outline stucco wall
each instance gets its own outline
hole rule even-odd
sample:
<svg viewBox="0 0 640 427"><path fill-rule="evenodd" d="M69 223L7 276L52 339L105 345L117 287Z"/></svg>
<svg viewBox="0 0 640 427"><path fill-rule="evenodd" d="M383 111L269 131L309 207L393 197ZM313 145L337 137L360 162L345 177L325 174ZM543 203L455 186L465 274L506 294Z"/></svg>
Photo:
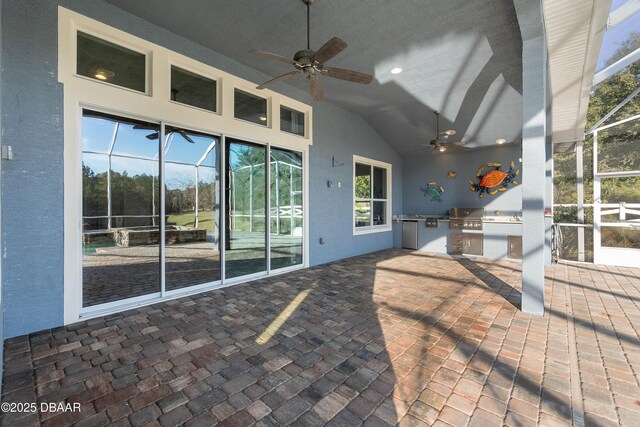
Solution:
<svg viewBox="0 0 640 427"><path fill-rule="evenodd" d="M489 162L495 162L502 163L502 170L507 171L512 160L515 164L515 168L521 169L521 174L515 180L521 182L523 165L519 161L521 155L519 143L473 150L466 152L457 152L432 155L428 149L421 153L404 160L403 198L404 204L404 214L425 214L444 215L451 207L469 207L486 209L488 215L494 215L494 211L500 211L502 216L520 212L522 204L522 189L520 185L510 186L508 190L494 195L486 195L481 199L477 193L470 191L468 180L478 182L475 176L479 167ZM441 196L442 202L436 202L424 197L420 189L432 180L443 186L445 191ZM454 179L447 178L448 170L455 170L458 176ZM485 171L491 170L487 167Z"/></svg>
<svg viewBox="0 0 640 427"><path fill-rule="evenodd" d="M56 7L48 2L3 1L3 22L2 33L3 45L2 56L3 70L1 83L3 144L13 146L15 158L11 161L4 161L2 171L2 230L4 325L5 338L62 324L63 272L63 210L62 175L63 171L62 100L62 88L56 80L57 55L56 42Z"/></svg>
<svg viewBox="0 0 640 427"><path fill-rule="evenodd" d="M63 321L63 150L64 142L62 112L63 88L57 81L57 4L240 77L256 82L263 82L270 77L100 1L4 0L2 4L3 25L2 126L4 141L15 148L15 160L3 165L2 200L3 207L2 228L4 318L5 338L61 325ZM352 154L388 162L393 165L393 213L402 213L402 160L363 119L328 103L314 103L306 93L281 84L277 90L288 96L314 105L314 143L310 151L310 261L312 265L354 255L391 247L394 241L391 232L352 236ZM342 181L342 188L327 188L327 180ZM332 168L332 156L336 157L344 166ZM327 242L323 245L318 244L321 236Z"/></svg>

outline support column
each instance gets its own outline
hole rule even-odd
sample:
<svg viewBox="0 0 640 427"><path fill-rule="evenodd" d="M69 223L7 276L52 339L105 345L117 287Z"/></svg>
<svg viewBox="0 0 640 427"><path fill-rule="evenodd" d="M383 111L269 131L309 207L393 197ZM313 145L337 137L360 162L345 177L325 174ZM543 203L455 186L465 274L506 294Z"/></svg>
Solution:
<svg viewBox="0 0 640 427"><path fill-rule="evenodd" d="M4 343L4 315L2 291L2 258L0 258L0 343ZM2 45L3 47L2 26L2 14L3 2L0 0L0 86L3 85L2 75L3 63L3 52ZM3 162L0 158L0 209L1 207L4 193L2 185L2 164ZM0 394L2 391L2 382L1 380L3 376L3 351L0 351ZM1 209L0 210L0 246L4 254L4 239L2 233L2 226ZM2 119L1 96L0 99L0 146L3 142L2 135L3 132Z"/></svg>
<svg viewBox="0 0 640 427"><path fill-rule="evenodd" d="M544 289L545 247L546 243L545 232L545 196L547 185L547 104L547 56L542 15L542 7L540 1L524 0L514 1L523 39L522 63L523 73L523 128L522 153L523 157L522 200L523 235L522 294L522 308L524 312L540 315L544 314Z"/></svg>
<svg viewBox="0 0 640 427"><path fill-rule="evenodd" d="M584 224L585 220L584 215L584 182L583 178L584 172L584 141L578 141L576 147L576 168L577 190L577 220L578 224ZM584 227L580 226L577 229L578 251L578 261L584 262L585 258L585 231Z"/></svg>
<svg viewBox="0 0 640 427"><path fill-rule="evenodd" d="M545 179L544 208L545 214L544 219L545 235L544 258L544 267L552 265L553 211L553 175L554 165L553 150L552 127L551 95L548 86L549 76L547 67L545 66L546 71L545 73L546 111L545 134L546 141L545 144L546 166ZM546 42L545 44L545 57L546 59ZM545 60L545 64L548 62Z"/></svg>

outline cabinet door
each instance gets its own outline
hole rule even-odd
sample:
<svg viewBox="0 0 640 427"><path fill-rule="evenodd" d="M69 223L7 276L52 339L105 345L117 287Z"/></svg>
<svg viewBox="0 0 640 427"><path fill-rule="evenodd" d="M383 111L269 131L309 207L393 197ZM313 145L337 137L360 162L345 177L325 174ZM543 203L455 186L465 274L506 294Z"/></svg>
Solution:
<svg viewBox="0 0 640 427"><path fill-rule="evenodd" d="M458 232L451 232L449 242L449 254L462 254L464 250L464 233Z"/></svg>
<svg viewBox="0 0 640 427"><path fill-rule="evenodd" d="M468 233L469 234L465 234L464 241L464 253L472 255L483 255L483 234L475 234L477 233L472 234Z"/></svg>
<svg viewBox="0 0 640 427"><path fill-rule="evenodd" d="M515 259L522 259L522 236L508 236L508 258Z"/></svg>

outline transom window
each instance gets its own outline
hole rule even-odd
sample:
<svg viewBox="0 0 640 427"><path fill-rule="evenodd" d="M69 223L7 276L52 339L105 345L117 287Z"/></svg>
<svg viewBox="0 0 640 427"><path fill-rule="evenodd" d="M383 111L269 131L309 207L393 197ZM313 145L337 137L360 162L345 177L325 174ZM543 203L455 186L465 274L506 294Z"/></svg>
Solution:
<svg viewBox="0 0 640 427"><path fill-rule="evenodd" d="M296 135L303 136L305 135L305 114L302 112L281 105L280 110L280 128L282 131L291 133Z"/></svg>
<svg viewBox="0 0 640 427"><path fill-rule="evenodd" d="M213 80L172 65L171 68L171 100L183 104L199 108L213 112L217 111L216 105L217 97L217 82Z"/></svg>
<svg viewBox="0 0 640 427"><path fill-rule="evenodd" d="M267 100L265 99L238 89L235 89L234 96L234 117L240 119L264 126L267 126L268 121L267 108Z"/></svg>
<svg viewBox="0 0 640 427"><path fill-rule="evenodd" d="M390 198L391 189L390 182L391 164L354 156L354 234L381 231L386 231L390 229L390 213L391 209Z"/></svg>
<svg viewBox="0 0 640 427"><path fill-rule="evenodd" d="M140 92L146 92L146 55L90 35L82 32L77 31L77 52L76 71L78 75L120 86Z"/></svg>

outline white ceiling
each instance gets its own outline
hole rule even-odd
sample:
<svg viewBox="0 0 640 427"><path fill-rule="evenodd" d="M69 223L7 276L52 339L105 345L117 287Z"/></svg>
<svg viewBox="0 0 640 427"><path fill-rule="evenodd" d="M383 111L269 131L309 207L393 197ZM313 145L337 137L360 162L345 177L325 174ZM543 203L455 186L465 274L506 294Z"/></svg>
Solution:
<svg viewBox="0 0 640 427"><path fill-rule="evenodd" d="M553 138L557 152L572 149L575 142L582 140L584 136L587 112L592 82L612 0L544 0L543 5L548 46L550 81L553 100L552 107Z"/></svg>
<svg viewBox="0 0 640 427"><path fill-rule="evenodd" d="M442 110L441 129L455 129L458 133L455 138L464 140L470 147L492 145L499 137L511 142L520 142L522 125L522 98L521 36L512 0L487 0L479 1L457 0L316 0L311 9L311 49L317 49L333 36L339 36L350 46L326 65L352 69L374 75L373 84L366 86L323 77L322 81L327 100L365 118L376 131L403 156L409 156L434 137L435 121L432 110ZM306 9L301 0L195 0L185 1L163 0L106 0L111 4L202 45L274 77L291 70L287 64L249 54L249 49L261 49L289 57L306 46ZM300 77L273 86L289 84L306 91L306 80ZM395 66L405 70L399 76L388 73Z"/></svg>

